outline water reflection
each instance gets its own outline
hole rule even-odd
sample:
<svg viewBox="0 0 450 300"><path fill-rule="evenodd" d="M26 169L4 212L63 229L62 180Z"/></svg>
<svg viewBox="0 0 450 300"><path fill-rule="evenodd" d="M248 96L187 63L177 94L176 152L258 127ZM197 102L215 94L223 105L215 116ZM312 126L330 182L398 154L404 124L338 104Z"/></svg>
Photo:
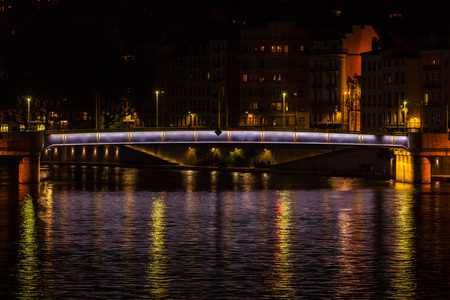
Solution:
<svg viewBox="0 0 450 300"><path fill-rule="evenodd" d="M340 288L337 289L337 294L343 298L347 298L357 294L362 296L365 291L363 287L372 284L366 281L365 274L361 271L368 268L368 266L365 255L370 253L365 246L365 239L370 234L369 230L365 227L364 196L359 192L353 192L352 201L339 208L337 224L338 230L338 255L337 259L338 263L338 269L337 284ZM347 185L338 191L347 191L348 188ZM346 284L351 281L353 284Z"/></svg>
<svg viewBox="0 0 450 300"><path fill-rule="evenodd" d="M292 263L291 244L291 232L292 228L291 219L291 200L293 195L288 192L284 191L277 194L275 201L275 242L274 265L271 278L272 278L272 293L277 297L285 299L295 299L295 291L293 287L295 278L294 273L294 268Z"/></svg>
<svg viewBox="0 0 450 300"><path fill-rule="evenodd" d="M362 188L364 181L363 179L357 178L348 178L336 177L332 177L328 179L328 181L332 188L333 189L337 191L341 191L356 190Z"/></svg>
<svg viewBox="0 0 450 300"><path fill-rule="evenodd" d="M398 206L395 218L395 225L396 229L394 241L395 241L393 252L394 254L392 267L394 275L391 281L391 288L388 293L395 299L402 298L412 299L417 298L418 295L415 270L416 264L415 259L416 255L415 242L414 244L416 230L414 222L414 215L413 208L415 204L415 200L413 196L413 191L410 185L408 190L403 184L399 184L395 186L398 188Z"/></svg>
<svg viewBox="0 0 450 300"><path fill-rule="evenodd" d="M43 293L41 288L42 282L38 253L39 250L37 237L36 214L32 196L27 194L21 202L20 217L21 217L20 230L21 230L18 248L18 255L19 259L17 265L17 288L16 295L17 299L30 299L39 298Z"/></svg>
<svg viewBox="0 0 450 300"><path fill-rule="evenodd" d="M8 188L3 185L0 189L0 240L0 299L24 298L63 299L69 298L136 299L150 298L155 299L345 299L446 298L450 297L448 266L450 259L450 184L443 183L420 186L346 178L315 179L274 174L179 171L136 170L112 168L106 180L101 179L104 168L51 168L50 178L40 185ZM10 283L11 273L15 280Z"/></svg>
<svg viewBox="0 0 450 300"><path fill-rule="evenodd" d="M169 282L169 278L167 274L167 270L168 258L165 247L165 234L166 226L165 213L166 209L165 200L165 194L160 194L153 198L153 208L151 214L150 233L151 249L150 247L148 274L149 299L167 299L168 295Z"/></svg>

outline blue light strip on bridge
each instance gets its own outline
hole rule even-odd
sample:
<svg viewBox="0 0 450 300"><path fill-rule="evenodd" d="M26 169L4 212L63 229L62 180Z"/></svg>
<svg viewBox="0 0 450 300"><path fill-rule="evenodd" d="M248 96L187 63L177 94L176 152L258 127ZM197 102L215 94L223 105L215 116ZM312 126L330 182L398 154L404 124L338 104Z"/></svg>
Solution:
<svg viewBox="0 0 450 300"><path fill-rule="evenodd" d="M209 143L213 144L220 143L252 143L275 144L326 144L337 145L362 146L397 147L409 149L409 141L407 136L338 133L310 132L268 131L223 131L221 135L217 136L214 131L183 131L161 131L111 132L89 133L74 133L50 134L45 137L45 142L44 149L56 146L97 145L115 145L138 144L155 144L170 143L174 144Z"/></svg>

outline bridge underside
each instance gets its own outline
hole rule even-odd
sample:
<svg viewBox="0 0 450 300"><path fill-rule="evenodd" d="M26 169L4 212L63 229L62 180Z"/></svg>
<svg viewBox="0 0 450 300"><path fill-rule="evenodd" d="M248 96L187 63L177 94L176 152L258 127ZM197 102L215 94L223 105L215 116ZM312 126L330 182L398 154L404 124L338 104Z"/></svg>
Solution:
<svg viewBox="0 0 450 300"><path fill-rule="evenodd" d="M154 145L100 146L80 146L58 147L45 150L42 156L43 163L83 163L116 164L127 166L164 165L172 164L190 166L254 167L261 163L277 170L302 171L343 174L353 175L365 173L376 174L393 174L390 157L389 148L339 146L327 145L275 145L253 144L194 144L152 144Z"/></svg>

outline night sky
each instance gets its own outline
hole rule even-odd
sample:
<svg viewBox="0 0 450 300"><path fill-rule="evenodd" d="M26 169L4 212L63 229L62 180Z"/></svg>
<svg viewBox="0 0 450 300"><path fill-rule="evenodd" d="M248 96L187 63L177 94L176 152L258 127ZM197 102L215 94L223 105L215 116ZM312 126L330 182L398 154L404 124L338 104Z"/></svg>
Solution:
<svg viewBox="0 0 450 300"><path fill-rule="evenodd" d="M104 90L103 97L110 98L126 94L127 98L146 99L151 91L146 89L154 79L154 66L142 63L136 49L141 45L161 45L173 43L185 48L189 45L205 45L211 40L219 38L238 39L240 29L264 28L269 21L290 21L303 28L327 28L347 33L352 25L373 25L379 36L383 48L389 48L403 39L439 37L449 38L450 29L448 15L450 4L449 0L405 1L384 0L370 1L342 0L338 1L322 0L189 0L55 0L51 1L23 0L7 2L13 7L0 14L0 96L4 99L19 99L19 104L4 101L0 102L0 108L19 106L24 95L33 95L37 99L69 99L71 104L78 106L84 102L89 107L95 90ZM131 63L124 63L123 56L136 54L136 59Z"/></svg>

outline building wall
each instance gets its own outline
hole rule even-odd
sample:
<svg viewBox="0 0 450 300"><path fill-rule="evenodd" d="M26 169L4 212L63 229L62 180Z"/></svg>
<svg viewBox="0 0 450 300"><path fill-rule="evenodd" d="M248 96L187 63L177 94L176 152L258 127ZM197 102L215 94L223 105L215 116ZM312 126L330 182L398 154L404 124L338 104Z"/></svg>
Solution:
<svg viewBox="0 0 450 300"><path fill-rule="evenodd" d="M434 131L447 132L449 120L448 115L449 85L449 62L450 50L429 50L427 51L421 51L421 78L423 90L423 94L421 99L423 104L422 107L423 127L429 131Z"/></svg>
<svg viewBox="0 0 450 300"><path fill-rule="evenodd" d="M373 53L362 54L361 88L361 131L374 131L379 130L385 125L385 117L383 113L382 74L381 54L377 52Z"/></svg>
<svg viewBox="0 0 450 300"><path fill-rule="evenodd" d="M307 96L307 56L306 51L309 44L307 30L296 28L293 23L269 23L266 28L241 31L240 50L240 82L241 117L240 126L283 127L283 94L284 92L285 126L289 127L304 128L309 122L306 110Z"/></svg>
<svg viewBox="0 0 450 300"><path fill-rule="evenodd" d="M349 124L360 124L360 110L354 111L348 107L348 102L349 86L347 82L361 75L361 54L371 49L373 40L379 38L371 26L353 26L352 31L344 36L331 39L321 39L312 42L311 53L309 60L311 88L309 96L310 112L310 119L313 127L317 127L332 128L348 130L356 130ZM354 99L356 103L360 103L359 99Z"/></svg>
<svg viewBox="0 0 450 300"><path fill-rule="evenodd" d="M385 105L383 110L385 123L384 128L388 130L397 130L404 131L418 124L411 120L411 116L415 116L420 113L421 90L420 77L420 61L419 57L399 57L395 55L385 54L382 59L382 72L383 80L382 91ZM406 109L404 106L406 102Z"/></svg>

